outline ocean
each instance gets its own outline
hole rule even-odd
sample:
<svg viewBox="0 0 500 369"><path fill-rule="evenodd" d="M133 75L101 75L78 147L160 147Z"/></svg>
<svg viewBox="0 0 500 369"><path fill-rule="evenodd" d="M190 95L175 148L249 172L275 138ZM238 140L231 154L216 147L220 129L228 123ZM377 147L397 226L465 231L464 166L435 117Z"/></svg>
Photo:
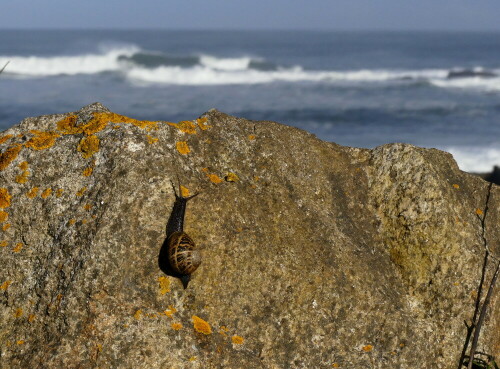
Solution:
<svg viewBox="0 0 500 369"><path fill-rule="evenodd" d="M464 171L487 172L500 163L500 33L290 31L179 31L157 30L112 31L106 30L2 30L0 34L0 68L9 61L0 78L0 130L6 129L26 117L74 111L90 103L99 101L115 112L139 119L172 121L191 120L212 108L237 116L258 120L273 120L312 132L322 139L344 145L371 148L385 143L403 142L450 151Z"/></svg>

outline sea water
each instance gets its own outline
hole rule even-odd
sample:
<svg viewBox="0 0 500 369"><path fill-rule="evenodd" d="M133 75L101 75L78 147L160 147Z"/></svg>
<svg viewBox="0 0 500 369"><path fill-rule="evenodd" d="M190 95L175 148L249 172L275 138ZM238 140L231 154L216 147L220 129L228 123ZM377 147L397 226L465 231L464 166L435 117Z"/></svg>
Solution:
<svg viewBox="0 0 500 369"><path fill-rule="evenodd" d="M374 32L252 31L178 31L156 30L114 31L38 30L0 30L0 68L9 61L0 78L0 129L8 128L25 117L73 111L97 100L115 112L139 119L176 121L193 119L212 108L234 115L256 120L273 120L312 132L322 139L345 145L369 148L392 142L404 142L426 147L434 147L451 152L462 170L482 172L500 164L500 33Z"/></svg>

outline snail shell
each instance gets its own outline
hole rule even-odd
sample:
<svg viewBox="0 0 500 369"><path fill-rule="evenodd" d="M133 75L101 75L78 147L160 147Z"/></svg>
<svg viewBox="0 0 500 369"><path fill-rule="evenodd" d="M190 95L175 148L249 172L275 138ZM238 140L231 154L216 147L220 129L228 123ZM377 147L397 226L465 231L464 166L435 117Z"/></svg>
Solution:
<svg viewBox="0 0 500 369"><path fill-rule="evenodd" d="M168 256L170 265L174 271L182 275L189 275L195 271L201 263L201 253L197 250L193 240L184 232L177 231L171 234L168 240Z"/></svg>

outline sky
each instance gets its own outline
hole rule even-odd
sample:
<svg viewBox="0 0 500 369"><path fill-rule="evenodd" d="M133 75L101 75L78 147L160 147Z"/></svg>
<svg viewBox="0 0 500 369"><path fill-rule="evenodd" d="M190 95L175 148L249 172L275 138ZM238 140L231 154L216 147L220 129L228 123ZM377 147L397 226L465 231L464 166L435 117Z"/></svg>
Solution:
<svg viewBox="0 0 500 369"><path fill-rule="evenodd" d="M500 31L500 0L306 0L91 0L79 1L57 0L0 0L0 28L31 29L58 29L65 28L88 29L142 29L146 28L179 29L232 29L236 30L263 29L358 30L434 30L457 31Z"/></svg>

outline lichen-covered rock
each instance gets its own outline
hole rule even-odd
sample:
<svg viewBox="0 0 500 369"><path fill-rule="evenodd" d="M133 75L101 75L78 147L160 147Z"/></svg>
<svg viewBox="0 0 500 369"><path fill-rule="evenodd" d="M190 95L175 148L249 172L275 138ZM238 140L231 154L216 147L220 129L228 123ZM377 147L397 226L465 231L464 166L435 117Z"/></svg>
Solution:
<svg viewBox="0 0 500 369"><path fill-rule="evenodd" d="M481 179L460 171L449 154L402 144L385 145L372 150L345 147L322 141L303 131L271 122L248 121L213 111L196 120L177 123L139 121L112 113L100 104L90 105L75 113L29 118L0 135L0 367L6 368L455 368L466 334L464 322L472 317L484 252L481 222L489 185ZM157 261L174 198L171 182L179 178L185 194L202 193L188 204L185 229L200 247L204 259L185 291L177 278L164 275ZM497 293L493 298L480 340L479 350L500 357L500 300ZM500 255L500 189L493 185L488 206L485 234L494 255Z"/></svg>

